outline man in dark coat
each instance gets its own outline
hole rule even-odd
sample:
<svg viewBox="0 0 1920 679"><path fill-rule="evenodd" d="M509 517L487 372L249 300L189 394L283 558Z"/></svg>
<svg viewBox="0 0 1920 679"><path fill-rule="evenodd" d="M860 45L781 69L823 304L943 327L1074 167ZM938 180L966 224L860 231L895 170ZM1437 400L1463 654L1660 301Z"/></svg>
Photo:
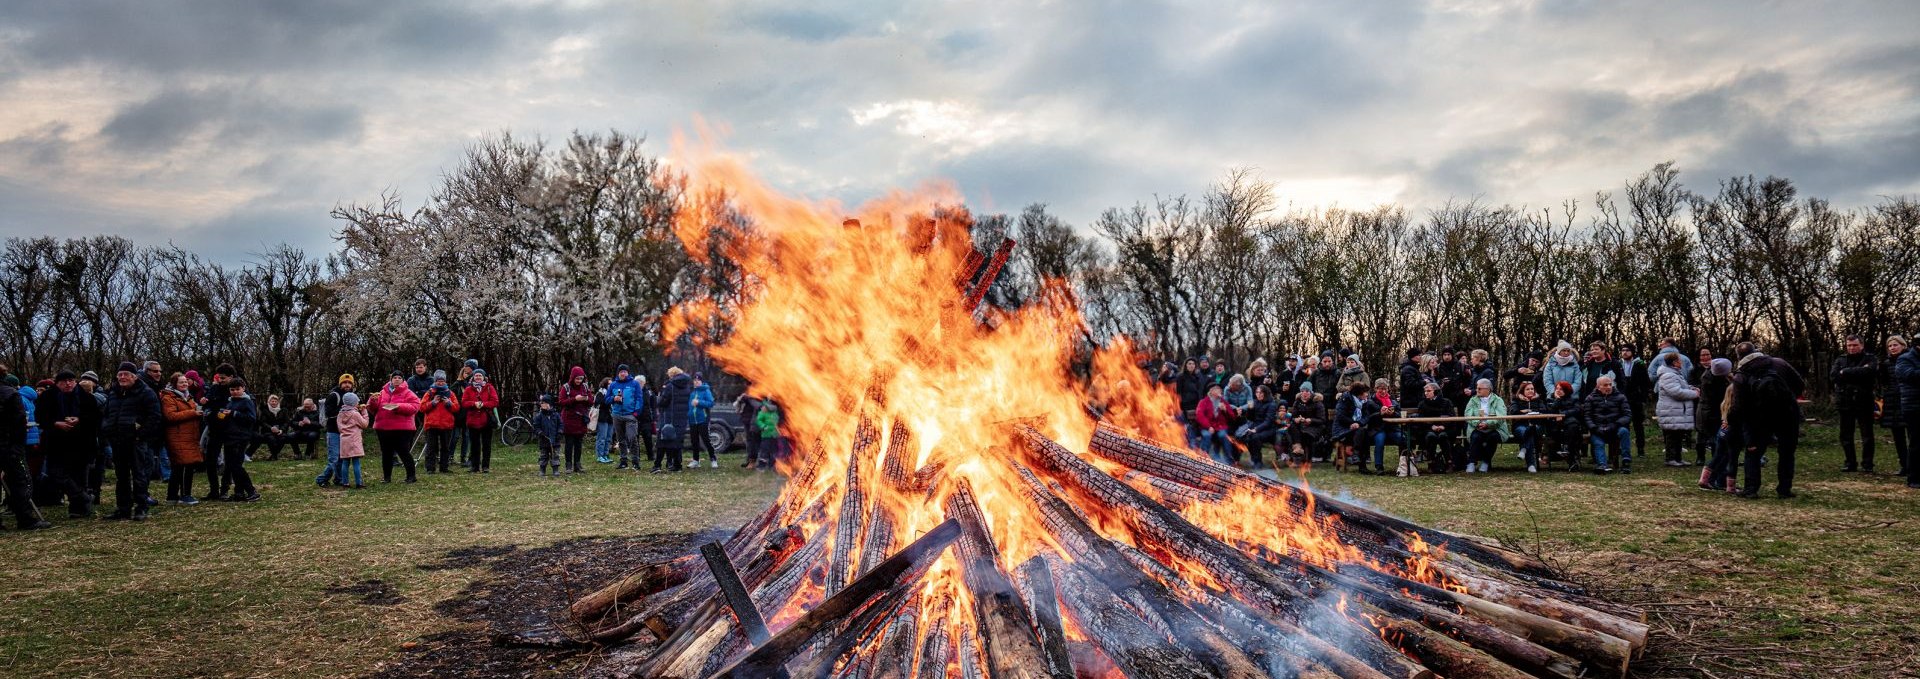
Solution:
<svg viewBox="0 0 1920 679"><path fill-rule="evenodd" d="M1909 347L1895 360L1894 379L1898 386L1901 406L1900 416L1906 424L1909 433L1920 431L1920 347ZM1920 459L1920 451L1909 442L1907 487L1920 489Z"/></svg>
<svg viewBox="0 0 1920 679"><path fill-rule="evenodd" d="M0 476L4 477L6 501L9 510L14 514L18 527L23 530L37 530L50 528L51 524L42 518L33 501L25 464L27 425L25 403L18 390L12 386L0 382Z"/></svg>
<svg viewBox="0 0 1920 679"><path fill-rule="evenodd" d="M1879 367L1876 358L1865 349L1864 341L1857 335L1850 335L1845 340L1845 353L1834 360L1829 373L1839 425L1840 442L1844 458L1843 472L1873 472L1875 447L1873 424L1876 407L1875 398ZM1856 426L1860 432L1860 457L1856 460L1854 433Z"/></svg>
<svg viewBox="0 0 1920 679"><path fill-rule="evenodd" d="M426 392L434 386L435 380L428 367L427 361L423 358L417 358L413 365L412 374L405 381L407 389L413 393L416 398L424 398Z"/></svg>
<svg viewBox="0 0 1920 679"><path fill-rule="evenodd" d="M93 396L79 389L76 375L70 371L62 371L56 374L54 388L47 391L37 402L35 417L42 432L41 447L45 460L47 480L54 497L64 496L69 502L69 518L91 518L92 498L87 489L90 464L94 461L101 416L99 404Z"/></svg>
<svg viewBox="0 0 1920 679"><path fill-rule="evenodd" d="M1521 364L1503 374L1508 394L1517 394L1522 383L1532 383L1535 387L1537 393L1544 396L1550 394L1552 390L1549 385L1545 384L1542 373L1544 354L1538 351L1533 351L1528 353Z"/></svg>
<svg viewBox="0 0 1920 679"><path fill-rule="evenodd" d="M116 511L109 519L142 521L148 517L148 505L142 500L148 496L148 477L145 465L150 462L148 450L164 436L164 422L158 396L138 379L136 366L130 362L122 362L116 372L114 386L109 389L101 421L101 431L113 451L113 463L116 479Z"/></svg>
<svg viewBox="0 0 1920 679"><path fill-rule="evenodd" d="M1619 469L1623 474L1630 474L1633 442L1629 428L1632 421L1632 408L1625 395L1616 390L1614 377L1604 375L1599 377L1592 392L1582 401L1581 412L1589 434L1596 466L1595 473L1604 474L1613 471L1609 457L1609 450L1614 451L1620 464Z"/></svg>
<svg viewBox="0 0 1920 679"><path fill-rule="evenodd" d="M1416 406L1422 398L1424 387L1424 381L1420 373L1419 363L1422 352L1420 348L1414 347L1407 350L1404 361L1398 366L1397 383L1398 401L1404 409Z"/></svg>
<svg viewBox="0 0 1920 679"><path fill-rule="evenodd" d="M222 410L214 413L217 425L208 438L210 444L217 440L225 471L222 477L229 482L231 491L230 500L236 502L256 502L260 497L244 467L247 452L251 445L259 422L259 408L246 390L244 378L234 377L220 387L228 395ZM229 489L222 486L222 496Z"/></svg>
<svg viewBox="0 0 1920 679"><path fill-rule="evenodd" d="M1805 383L1798 371L1785 361L1762 353L1749 342L1744 342L1736 348L1737 361L1732 386L1732 408L1728 417L1730 424L1741 428L1744 448L1744 482L1740 497L1753 498L1758 496L1761 462L1769 445L1775 445L1778 452L1776 493L1782 498L1795 497L1792 488L1797 447L1803 415L1797 398L1805 392Z"/></svg>

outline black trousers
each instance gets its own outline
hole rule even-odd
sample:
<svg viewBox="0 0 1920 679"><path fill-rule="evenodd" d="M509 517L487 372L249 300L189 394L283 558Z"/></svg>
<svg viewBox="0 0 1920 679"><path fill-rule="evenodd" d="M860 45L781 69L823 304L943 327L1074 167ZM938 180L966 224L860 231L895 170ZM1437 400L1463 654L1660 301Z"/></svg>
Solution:
<svg viewBox="0 0 1920 679"><path fill-rule="evenodd" d="M426 471L431 472L437 471L443 473L448 472L452 461L454 444L453 439L454 429L426 429L423 434L426 440L423 450L423 460Z"/></svg>
<svg viewBox="0 0 1920 679"><path fill-rule="evenodd" d="M1747 435L1744 463L1744 490L1750 494L1759 492L1761 461L1770 443L1775 446L1778 459L1776 465L1776 489L1779 494L1791 493L1795 466L1795 458L1800 432L1799 421L1795 420L1779 424L1776 431L1751 433Z"/></svg>
<svg viewBox="0 0 1920 679"><path fill-rule="evenodd" d="M1683 452L1688 439L1693 438L1691 430L1676 430L1662 429L1663 440L1667 462L1682 462Z"/></svg>
<svg viewBox="0 0 1920 679"><path fill-rule="evenodd" d="M1454 448L1452 431L1436 432L1428 429L1416 433L1415 439L1416 447L1428 450L1430 468L1437 470L1455 470L1464 468L1464 458Z"/></svg>
<svg viewBox="0 0 1920 679"><path fill-rule="evenodd" d="M1695 452L1696 464L1707 464L1708 460L1716 457L1719 443L1718 423L1709 423L1714 426L1706 427L1700 427L1696 420L1695 439Z"/></svg>
<svg viewBox="0 0 1920 679"><path fill-rule="evenodd" d="M12 512L21 526L28 526L40 521L40 515L32 499L32 491L28 479L23 450L17 446L7 446L0 449L0 476L4 476L4 487L7 508Z"/></svg>
<svg viewBox="0 0 1920 679"><path fill-rule="evenodd" d="M683 462L682 455L682 446L677 443L662 442L658 447L655 468L659 468L663 462L668 471L681 471Z"/></svg>
<svg viewBox="0 0 1920 679"><path fill-rule="evenodd" d="M407 481L413 481L416 477L415 460L410 450L415 438L415 432L410 430L378 430L377 434L381 450L383 477L384 482L391 482L396 458L404 463Z"/></svg>
<svg viewBox="0 0 1920 679"><path fill-rule="evenodd" d="M1883 418L1882 425L1889 431L1900 466L1899 468L1903 473L1912 471L1915 466L1909 446L1908 431L1901 419L1896 415L1890 415Z"/></svg>
<svg viewBox="0 0 1920 679"><path fill-rule="evenodd" d="M1272 444L1278 450L1284 443L1281 439L1284 430L1276 429L1252 432L1241 438L1236 439L1240 444L1246 447L1248 456L1253 465L1257 467L1264 465L1262 449L1265 445ZM1235 454L1237 462L1238 453L1236 449Z"/></svg>
<svg viewBox="0 0 1920 679"><path fill-rule="evenodd" d="M1471 452L1468 463L1486 463L1490 465L1501 441L1499 430L1480 430L1476 429L1469 432L1468 444Z"/></svg>
<svg viewBox="0 0 1920 679"><path fill-rule="evenodd" d="M204 456L202 467L207 473L207 485L210 492L209 498L218 498L225 495L225 486L222 482L223 478L220 472L223 454L221 448L221 444L208 435L203 446Z"/></svg>
<svg viewBox="0 0 1920 679"><path fill-rule="evenodd" d="M1646 417L1646 402L1642 400L1629 400L1631 421L1630 427L1633 437L1633 450L1637 452L1647 450L1646 445L1645 425Z"/></svg>
<svg viewBox="0 0 1920 679"><path fill-rule="evenodd" d="M113 452L113 464L116 480L116 511L122 513L131 513L137 505L145 510L143 503L148 494L148 472L146 466L151 458L145 443L133 437L115 437L110 441Z"/></svg>
<svg viewBox="0 0 1920 679"><path fill-rule="evenodd" d="M197 465L172 464L172 472L168 481L167 500L177 500L192 495L194 478L197 472Z"/></svg>
<svg viewBox="0 0 1920 679"><path fill-rule="evenodd" d="M230 481L232 494L237 497L253 494L256 490L244 465L247 452L252 444L244 442L232 442L221 444L223 465L225 469L222 476L226 481Z"/></svg>
<svg viewBox="0 0 1920 679"><path fill-rule="evenodd" d="M692 451L691 458L696 464L700 459L700 452L703 450L707 452L709 461L717 461L717 452L713 450L712 442L710 438L710 422L702 422L689 424L692 441Z"/></svg>
<svg viewBox="0 0 1920 679"><path fill-rule="evenodd" d="M90 514L93 500L86 485L94 453L89 445L78 449L45 449L48 454L45 461L47 480L51 488L50 493L57 499L64 496L68 503L70 516Z"/></svg>
<svg viewBox="0 0 1920 679"><path fill-rule="evenodd" d="M577 471L581 470L581 462L584 434L569 434L564 436L564 456L566 469Z"/></svg>
<svg viewBox="0 0 1920 679"><path fill-rule="evenodd" d="M466 429L467 450L466 455L469 471L476 472L490 469L491 452L493 441L493 428L490 426L481 428L470 428Z"/></svg>
<svg viewBox="0 0 1920 679"><path fill-rule="evenodd" d="M1869 408L1848 407L1838 411L1840 443L1844 457L1844 466L1850 469L1858 467L1867 471L1873 471L1875 448L1873 411ZM1854 436L1856 426L1859 430L1859 446L1860 457L1856 466L1856 452Z"/></svg>
<svg viewBox="0 0 1920 679"><path fill-rule="evenodd" d="M1909 484L1920 484L1920 449L1914 446L1915 441L1909 440L1907 451L1908 456L1906 468L1907 474L1907 480ZM1920 432L1920 408L1904 409L1905 403L1901 414L1907 432Z"/></svg>

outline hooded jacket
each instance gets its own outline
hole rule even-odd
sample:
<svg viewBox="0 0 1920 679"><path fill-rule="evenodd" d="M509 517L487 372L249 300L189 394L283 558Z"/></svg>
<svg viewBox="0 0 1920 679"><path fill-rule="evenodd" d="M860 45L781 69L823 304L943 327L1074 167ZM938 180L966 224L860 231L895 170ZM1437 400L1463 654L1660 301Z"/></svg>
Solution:
<svg viewBox="0 0 1920 679"><path fill-rule="evenodd" d="M682 437L687 433L692 409L690 405L692 398L691 376L684 372L671 377L662 388L659 398L662 404L661 415L662 425L673 425Z"/></svg>
<svg viewBox="0 0 1920 679"><path fill-rule="evenodd" d="M708 423L709 412L715 402L713 394L709 385L703 382L697 386L692 387L690 391L688 421L691 424L695 425Z"/></svg>
<svg viewBox="0 0 1920 679"><path fill-rule="evenodd" d="M558 407L561 417L562 433L569 436L582 436L586 434L591 413L596 401L595 387L585 382L585 371L580 367L576 366L571 369L569 382L561 387L558 393Z"/></svg>
<svg viewBox="0 0 1920 679"><path fill-rule="evenodd" d="M1661 371L1655 388L1656 396L1655 413L1660 429L1670 431L1688 431L1694 429L1696 422L1695 410L1701 394L1700 390L1687 384L1684 371L1668 369Z"/></svg>
<svg viewBox="0 0 1920 679"><path fill-rule="evenodd" d="M25 420L24 439L24 446L36 446L40 444L40 426L36 418L37 399L40 393L29 385L16 390L22 399Z"/></svg>
<svg viewBox="0 0 1920 679"><path fill-rule="evenodd" d="M343 405L343 408L332 421L340 436L339 456L342 460L364 457L364 432L371 424L366 415L358 410L357 394L352 405Z"/></svg>
<svg viewBox="0 0 1920 679"><path fill-rule="evenodd" d="M1551 388L1559 382L1568 382L1572 388L1572 395L1582 397L1585 393L1585 374L1578 356L1569 344L1561 342L1544 362L1541 374L1544 389L1542 393L1551 394Z"/></svg>
<svg viewBox="0 0 1920 679"><path fill-rule="evenodd" d="M259 408L251 395L243 395L237 398L228 398L223 408L214 414L219 423L214 431L223 443L247 443L252 441L257 429Z"/></svg>
<svg viewBox="0 0 1920 679"><path fill-rule="evenodd" d="M492 426L492 412L499 404L499 395L493 384L489 381L483 384L477 385L470 383L462 390L460 398L460 410L465 414L464 423L467 428L484 429ZM475 403L481 404L476 408Z"/></svg>
<svg viewBox="0 0 1920 679"><path fill-rule="evenodd" d="M610 407L611 414L617 417L635 416L647 408L645 391L641 387L639 381L630 374L624 379L615 379L609 385L605 393L605 399Z"/></svg>
<svg viewBox="0 0 1920 679"><path fill-rule="evenodd" d="M422 416L422 426L428 430L450 430L456 427L456 415L459 411L458 395L454 393L451 387L447 387L444 394L431 387L420 399L417 407Z"/></svg>

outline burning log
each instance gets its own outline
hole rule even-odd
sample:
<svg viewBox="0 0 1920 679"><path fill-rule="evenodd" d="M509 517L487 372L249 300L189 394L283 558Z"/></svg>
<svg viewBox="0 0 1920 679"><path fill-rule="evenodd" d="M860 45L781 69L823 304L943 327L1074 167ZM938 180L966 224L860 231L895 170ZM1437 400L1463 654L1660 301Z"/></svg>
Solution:
<svg viewBox="0 0 1920 679"><path fill-rule="evenodd" d="M961 535L958 522L948 520L821 603L772 638L714 676L747 678L769 676L779 669L818 633L903 584L914 582L930 563Z"/></svg>
<svg viewBox="0 0 1920 679"><path fill-rule="evenodd" d="M1057 592L1048 566L1042 557L1036 556L1023 563L1016 572L1016 584L1025 603L1046 660L1048 673L1057 676L1074 676L1074 667L1068 648L1060 615Z"/></svg>
<svg viewBox="0 0 1920 679"><path fill-rule="evenodd" d="M996 677L1053 677L1057 679L1071 679L1071 668L1054 668L1034 634L1034 626L1025 606L1009 579L997 564L998 553L968 483L963 479L946 504L947 516L959 522L962 531L956 550L974 606L976 628L979 632L990 675Z"/></svg>

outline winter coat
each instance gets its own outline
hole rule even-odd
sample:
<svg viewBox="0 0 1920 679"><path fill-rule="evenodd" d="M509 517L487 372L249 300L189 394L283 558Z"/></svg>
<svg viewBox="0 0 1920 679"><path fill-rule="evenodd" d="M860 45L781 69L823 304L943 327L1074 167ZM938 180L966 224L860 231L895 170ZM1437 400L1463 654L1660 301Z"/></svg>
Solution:
<svg viewBox="0 0 1920 679"><path fill-rule="evenodd" d="M484 429L492 426L492 411L500 404L498 392L490 381L480 386L468 385L461 391L460 402L460 409L465 415L462 422L467 428Z"/></svg>
<svg viewBox="0 0 1920 679"><path fill-rule="evenodd" d="M716 401L709 385L703 383L698 386L692 388L690 392L688 419L689 424L704 424L708 422L710 410Z"/></svg>
<svg viewBox="0 0 1920 679"><path fill-rule="evenodd" d="M1205 398L1208 383L1205 377L1196 372L1188 372L1182 371L1176 379L1175 388L1182 412L1192 412L1197 408L1199 401Z"/></svg>
<svg viewBox="0 0 1920 679"><path fill-rule="evenodd" d="M1681 361L1681 373L1684 379L1688 379L1690 384L1695 377L1693 373L1694 369L1694 364L1692 360L1673 346L1668 346L1659 350L1649 361L1649 365L1654 366L1655 378L1657 389L1657 374L1665 365L1665 356L1669 354L1679 354Z"/></svg>
<svg viewBox="0 0 1920 679"><path fill-rule="evenodd" d="M258 411L258 417L256 435L260 437L274 436L273 429L278 428L283 435L291 432L291 419L296 409L282 406L277 413L262 404Z"/></svg>
<svg viewBox="0 0 1920 679"><path fill-rule="evenodd" d="M406 388L414 395L416 399L424 395L434 385L434 380L430 373L423 375L417 374L408 376L405 380Z"/></svg>
<svg viewBox="0 0 1920 679"><path fill-rule="evenodd" d="M1732 382L1728 376L1716 376L1709 372L1701 377L1697 388L1699 396L1695 404L1695 423L1694 427L1696 431L1717 431L1721 424L1721 412L1720 407Z"/></svg>
<svg viewBox="0 0 1920 679"><path fill-rule="evenodd" d="M27 414L27 401L20 396L27 391L32 391L30 387L24 390L0 384L0 453L11 459L22 459L28 431L28 423L32 421Z"/></svg>
<svg viewBox="0 0 1920 679"><path fill-rule="evenodd" d="M1228 431L1230 426L1230 419L1236 415L1236 410L1223 399L1208 398L1201 400L1196 409L1197 422L1203 431Z"/></svg>
<svg viewBox="0 0 1920 679"><path fill-rule="evenodd" d="M1451 361L1443 361L1438 364L1436 370L1436 376L1441 382L1440 396L1451 400L1464 398L1464 392L1472 390L1472 384L1469 380L1469 372L1465 364L1456 359Z"/></svg>
<svg viewBox="0 0 1920 679"><path fill-rule="evenodd" d="M1532 383L1539 394L1548 394L1552 391L1544 381L1543 376L1544 366L1534 366L1532 374L1525 374L1520 371L1528 367L1524 363L1505 372L1502 376L1505 382L1505 389L1506 393L1518 395L1521 384Z"/></svg>
<svg viewBox="0 0 1920 679"><path fill-rule="evenodd" d="M1740 359L1735 365L1733 380L1726 403L1728 423L1741 428L1749 446L1763 445L1779 432L1797 430L1803 418L1797 397L1805 391L1805 383L1799 372L1784 360L1756 352ZM1768 380L1776 381L1789 395L1781 395L1777 401L1770 401L1758 393L1761 389L1757 385Z"/></svg>
<svg viewBox="0 0 1920 679"><path fill-rule="evenodd" d="M99 402L91 395L76 388L71 392L62 392L56 387L43 394L36 403L35 417L40 426L43 451L50 455L72 454L92 458L95 444L100 431L102 412ZM77 418L75 426L69 430L63 430L54 425L69 416Z"/></svg>
<svg viewBox="0 0 1920 679"><path fill-rule="evenodd" d="M1326 370L1316 370L1309 379L1312 385L1313 390L1324 399L1331 399L1335 396L1339 379L1343 370L1337 368Z"/></svg>
<svg viewBox="0 0 1920 679"><path fill-rule="evenodd" d="M164 421L158 396L144 385L136 380L131 387L121 387L116 384L109 392L101 418L101 434L111 439L134 438L152 444L159 444L165 435ZM247 422L249 437L251 432L251 419Z"/></svg>
<svg viewBox="0 0 1920 679"><path fill-rule="evenodd" d="M1881 404L1883 422L1891 418L1893 422L1887 422L1887 426L1904 426L1903 420L1896 416L1902 412L1901 386L1895 375L1895 369L1899 356L1883 358L1877 361L1879 373L1877 381Z"/></svg>
<svg viewBox="0 0 1920 679"><path fill-rule="evenodd" d="M560 410L547 408L537 410L531 421L534 430L543 440L550 444L558 440L564 429L563 420L565 419Z"/></svg>
<svg viewBox="0 0 1920 679"><path fill-rule="evenodd" d="M1356 396L1350 393L1343 393L1337 400L1334 417L1334 436L1342 438L1357 435L1364 437L1367 431L1368 414L1367 409L1369 403L1374 403L1373 408L1377 415L1378 404L1370 398ZM1362 442L1349 440L1350 443L1357 445ZM1355 424L1359 425L1359 430L1354 429Z"/></svg>
<svg viewBox="0 0 1920 679"><path fill-rule="evenodd" d="M1575 396L1584 396L1585 374L1582 366L1577 358L1566 365L1558 364L1550 356L1541 371L1541 377L1543 384L1542 394L1550 394L1558 382L1567 381L1572 388L1571 394Z"/></svg>
<svg viewBox="0 0 1920 679"><path fill-rule="evenodd" d="M324 422L316 406L316 410L307 410L299 408L294 409L289 417L289 424L291 431L299 433L319 433L324 431Z"/></svg>
<svg viewBox="0 0 1920 679"><path fill-rule="evenodd" d="M1610 376L1615 378L1616 393L1622 393L1623 398L1626 385L1622 384L1620 377L1622 370L1620 363L1616 360L1610 358L1597 361L1589 361L1581 364L1582 375L1581 382L1576 385L1583 398L1594 393L1599 377Z"/></svg>
<svg viewBox="0 0 1920 679"><path fill-rule="evenodd" d="M1457 413L1451 400L1441 395L1434 398L1422 400L1414 412L1408 414L1409 417L1427 418L1454 417ZM1423 435L1431 432L1431 424L1409 424L1410 431ZM1458 433L1463 426L1459 423L1443 423L1450 433Z"/></svg>
<svg viewBox="0 0 1920 679"><path fill-rule="evenodd" d="M1477 395L1469 398L1464 413L1465 417L1496 417L1508 415L1505 400L1495 393L1483 398ZM1504 441L1511 437L1510 423L1506 420L1468 420L1467 426L1477 429L1483 423L1488 425L1488 430L1498 434L1499 440Z"/></svg>
<svg viewBox="0 0 1920 679"><path fill-rule="evenodd" d="M1620 390L1616 389L1610 394L1603 394L1596 389L1582 400L1581 411L1585 425L1590 432L1611 433L1630 426L1632 418L1631 404Z"/></svg>
<svg viewBox="0 0 1920 679"><path fill-rule="evenodd" d="M1324 401L1318 399L1314 399L1303 405L1296 405L1293 411L1293 421L1296 426L1295 430L1304 435L1317 438L1324 437L1330 429L1330 423Z"/></svg>
<svg viewBox="0 0 1920 679"><path fill-rule="evenodd" d="M1562 431L1585 432L1585 424L1582 406L1582 400L1577 396L1570 394L1563 398L1547 397L1544 402L1545 406L1544 413L1563 415L1562 419L1548 422L1557 425Z"/></svg>
<svg viewBox="0 0 1920 679"><path fill-rule="evenodd" d="M450 388L444 396L431 389L419 399L417 411L422 414L422 426L428 430L450 430L455 428L456 416L459 411L459 403L453 399L457 398Z"/></svg>
<svg viewBox="0 0 1920 679"><path fill-rule="evenodd" d="M1341 370L1335 385L1336 392L1344 393L1354 384L1363 384L1371 386L1372 379L1363 367L1352 367Z"/></svg>
<svg viewBox="0 0 1920 679"><path fill-rule="evenodd" d="M214 434L222 443L248 443L252 441L256 432L258 423L258 406L249 394L238 398L229 398L222 409L214 414L218 424L214 430Z"/></svg>
<svg viewBox="0 0 1920 679"><path fill-rule="evenodd" d="M781 420L781 414L777 406L770 402L764 402L757 410L754 417L753 424L758 430L762 439L767 440L779 437L779 427Z"/></svg>
<svg viewBox="0 0 1920 679"><path fill-rule="evenodd" d="M22 399L25 420L24 445L29 446L37 446L40 442L40 426L36 418L37 401L39 394L37 390L29 386L16 390Z"/></svg>
<svg viewBox="0 0 1920 679"><path fill-rule="evenodd" d="M323 396L318 405L319 410L325 423L325 432L330 433L339 433L338 423L336 419L341 410L341 395L352 392L343 390L337 386Z"/></svg>
<svg viewBox="0 0 1920 679"><path fill-rule="evenodd" d="M416 429L415 416L419 408L418 398L407 387L388 384L371 398L369 408L372 413L372 427L377 431L412 431Z"/></svg>
<svg viewBox="0 0 1920 679"><path fill-rule="evenodd" d="M339 457L343 460L364 456L364 432L371 424L366 415L354 408L340 412L335 419L336 425L340 436Z"/></svg>
<svg viewBox="0 0 1920 679"><path fill-rule="evenodd" d="M1274 378L1276 387L1273 393L1278 397L1277 401L1285 403L1293 403L1300 386L1306 379L1299 369L1289 370L1282 368L1276 372Z"/></svg>
<svg viewBox="0 0 1920 679"><path fill-rule="evenodd" d="M576 385L571 382L562 386L559 392L559 408L561 419L562 433L569 436L582 436L587 433L590 416L595 403L595 389L590 385L583 383ZM576 401L576 397L585 399Z"/></svg>
<svg viewBox="0 0 1920 679"><path fill-rule="evenodd" d="M1244 418L1244 423L1241 428L1244 432L1253 433L1263 433L1279 427L1273 420L1279 408L1278 402L1270 398L1264 401L1256 400L1248 404L1247 408L1241 411Z"/></svg>
<svg viewBox="0 0 1920 679"><path fill-rule="evenodd" d="M617 417L633 416L647 408L645 391L641 387L639 381L631 376L624 380L617 379L610 383L605 393L604 399L610 406L611 414Z"/></svg>
<svg viewBox="0 0 1920 679"><path fill-rule="evenodd" d="M664 405L661 411L661 424L674 426L677 432L682 436L688 433L691 414L690 404L692 399L691 375L681 373L668 380L661 390L658 401Z"/></svg>
<svg viewBox="0 0 1920 679"><path fill-rule="evenodd" d="M1668 369L1662 371L1657 381L1655 415L1662 430L1673 431L1690 431L1696 427L1695 409L1701 394L1699 389L1687 385L1684 371Z"/></svg>
<svg viewBox="0 0 1920 679"><path fill-rule="evenodd" d="M1418 364L1412 361L1404 361L1398 367L1398 380L1397 387L1400 403L1417 403L1423 398L1424 380L1420 372Z"/></svg>
<svg viewBox="0 0 1920 679"><path fill-rule="evenodd" d="M1493 389L1498 390L1500 385L1498 371L1490 364L1483 364L1477 367L1468 364L1468 374L1467 389L1475 389L1480 380L1486 380Z"/></svg>
<svg viewBox="0 0 1920 679"><path fill-rule="evenodd" d="M1551 414L1549 407L1549 400L1545 398L1524 399L1517 396L1508 405L1508 414L1513 415L1544 414ZM1522 421L1527 424L1538 424L1539 421Z"/></svg>
<svg viewBox="0 0 1920 679"><path fill-rule="evenodd" d="M1920 348L1910 348L1898 357L1894 365L1894 380L1897 384L1897 391L1904 420L1913 421L1909 414L1920 413Z"/></svg>
<svg viewBox="0 0 1920 679"><path fill-rule="evenodd" d="M1223 390L1223 397L1229 405L1233 406L1236 410L1244 408L1253 401L1254 394L1251 386L1243 385L1240 389L1236 391L1230 388Z"/></svg>
<svg viewBox="0 0 1920 679"><path fill-rule="evenodd" d="M201 444L201 416L190 394L164 389L161 393L163 417L166 422L165 444L172 464L189 465L200 463L204 460Z"/></svg>
<svg viewBox="0 0 1920 679"><path fill-rule="evenodd" d="M1834 393L1835 408L1850 412L1869 411L1874 407L1875 386L1879 373L1878 362L1872 354L1863 352L1857 355L1844 354L1834 359L1830 369L1830 379Z"/></svg>
<svg viewBox="0 0 1920 679"><path fill-rule="evenodd" d="M1636 358L1631 361L1614 361L1620 370L1616 377L1616 388L1627 396L1631 404L1645 403L1654 393L1654 375L1650 374L1650 366Z"/></svg>

